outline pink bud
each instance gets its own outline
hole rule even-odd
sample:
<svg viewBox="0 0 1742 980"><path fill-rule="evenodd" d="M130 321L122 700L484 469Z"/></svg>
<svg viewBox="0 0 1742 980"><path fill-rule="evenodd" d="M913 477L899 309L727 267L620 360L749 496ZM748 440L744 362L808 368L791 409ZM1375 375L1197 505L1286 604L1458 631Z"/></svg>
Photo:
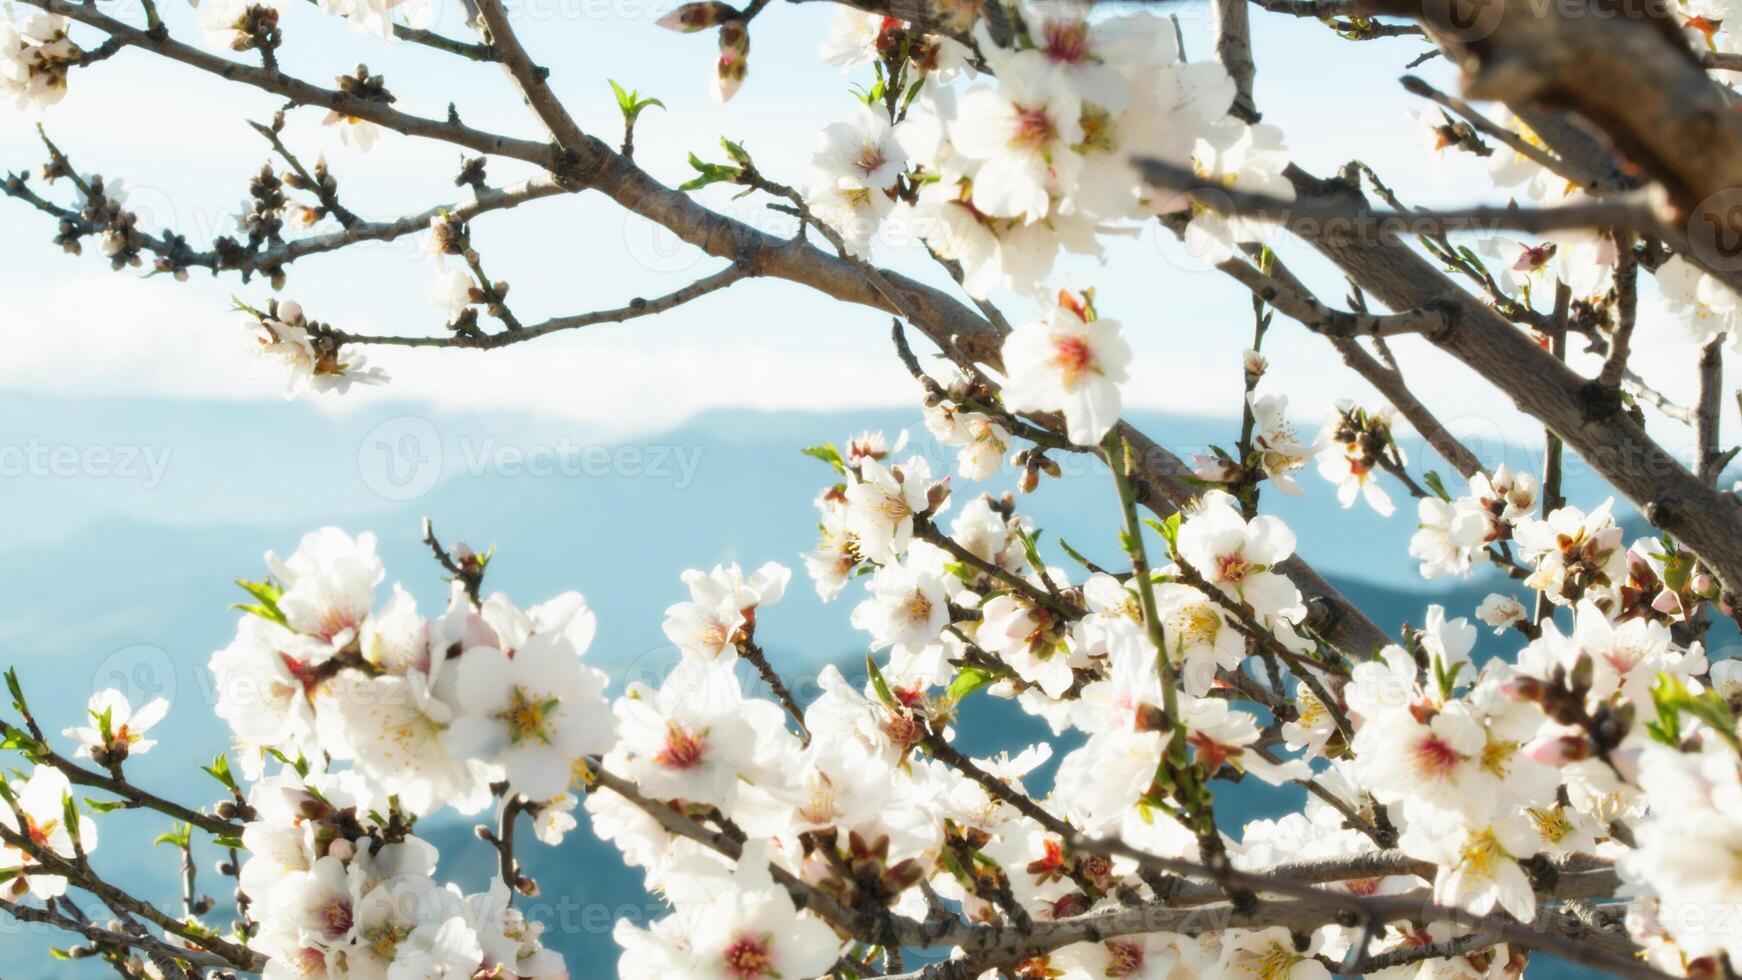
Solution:
<svg viewBox="0 0 1742 980"><path fill-rule="evenodd" d="M329 844L327 854L342 861L351 859L355 852L355 845L350 841L342 839L336 839Z"/></svg>
<svg viewBox="0 0 1742 980"><path fill-rule="evenodd" d="M277 309L278 319L282 322L293 326L298 325L304 320L304 315L299 303L293 300L286 300L279 303Z"/></svg>
<svg viewBox="0 0 1742 980"><path fill-rule="evenodd" d="M1540 679L1526 675L1518 675L1504 682L1500 686L1501 692L1512 699L1522 701L1537 701L1541 699L1544 693L1544 685Z"/></svg>
<svg viewBox="0 0 1742 980"><path fill-rule="evenodd" d="M1573 762L1581 761L1591 756L1591 744L1583 735L1556 735L1539 737L1526 744L1521 751L1524 756L1541 764L1557 768Z"/></svg>
<svg viewBox="0 0 1742 980"><path fill-rule="evenodd" d="M1194 474L1198 479L1211 483L1224 483L1233 480L1238 474L1238 467L1231 461L1219 457L1198 455L1193 457Z"/></svg>
<svg viewBox="0 0 1742 980"><path fill-rule="evenodd" d="M741 56L722 55L719 60L713 86L713 93L716 100L720 102L729 101L742 85L747 71L747 60Z"/></svg>
<svg viewBox="0 0 1742 980"><path fill-rule="evenodd" d="M667 29L685 33L699 31L716 25L736 15L737 11L723 3L706 0L681 5L657 20L656 24Z"/></svg>

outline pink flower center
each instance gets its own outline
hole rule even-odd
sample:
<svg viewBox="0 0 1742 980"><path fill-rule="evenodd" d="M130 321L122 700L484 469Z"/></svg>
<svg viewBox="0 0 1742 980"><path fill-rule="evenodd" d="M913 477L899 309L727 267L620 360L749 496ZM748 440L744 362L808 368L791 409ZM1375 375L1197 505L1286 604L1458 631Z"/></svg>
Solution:
<svg viewBox="0 0 1742 980"><path fill-rule="evenodd" d="M296 967L302 976L318 976L325 972L327 966L325 954L317 947L310 946L299 949L295 955Z"/></svg>
<svg viewBox="0 0 1742 980"><path fill-rule="evenodd" d="M1436 779L1446 779L1464 759L1451 745L1436 735L1430 734L1418 742L1414 749L1414 757L1417 768L1423 775Z"/></svg>
<svg viewBox="0 0 1742 980"><path fill-rule="evenodd" d="M322 640L331 643L335 637L349 630L354 630L358 624L355 617L347 610L336 607L327 607L322 610L321 621L317 634Z"/></svg>
<svg viewBox="0 0 1742 980"><path fill-rule="evenodd" d="M887 161L886 156L880 146L868 143L862 147L860 153L855 162L855 167L868 177L884 165Z"/></svg>
<svg viewBox="0 0 1742 980"><path fill-rule="evenodd" d="M1051 60L1075 65L1086 61L1090 54L1088 39L1088 25L1081 20L1064 23L1049 22L1044 29L1044 52Z"/></svg>
<svg viewBox="0 0 1742 980"><path fill-rule="evenodd" d="M353 926L353 914L349 903L339 899L330 899L320 909L318 919L321 924L324 935L329 939L337 939L347 934Z"/></svg>
<svg viewBox="0 0 1742 980"><path fill-rule="evenodd" d="M1644 651L1637 648L1622 646L1616 646L1602 653L1602 659L1607 663L1619 674L1626 675L1644 659Z"/></svg>
<svg viewBox="0 0 1742 980"><path fill-rule="evenodd" d="M686 770L701 764L706 752L706 742L704 738L675 724L671 724L668 728L667 736L664 745L654 759L661 766L671 769Z"/></svg>
<svg viewBox="0 0 1742 980"><path fill-rule="evenodd" d="M1034 149L1044 148L1056 140L1057 134L1053 121L1042 108L1017 107L1015 132L1012 145Z"/></svg>
<svg viewBox="0 0 1742 980"><path fill-rule="evenodd" d="M777 976L773 970L773 958L767 938L740 937L727 950L724 957L724 963L727 974L739 980L760 980Z"/></svg>
<svg viewBox="0 0 1742 980"><path fill-rule="evenodd" d="M1250 565L1243 555L1238 553L1232 553L1216 557L1217 569L1219 580L1223 582L1234 583L1242 582L1247 576L1250 570Z"/></svg>
<svg viewBox="0 0 1742 980"><path fill-rule="evenodd" d="M1135 943L1121 940L1115 940L1105 943L1109 953L1109 961L1104 974L1109 977L1126 977L1136 974L1143 968L1144 956L1142 948Z"/></svg>
<svg viewBox="0 0 1742 980"><path fill-rule="evenodd" d="M1513 265L1513 270L1524 272L1536 270L1546 264L1554 255L1556 250L1552 244L1546 244L1533 247L1525 247Z"/></svg>
<svg viewBox="0 0 1742 980"><path fill-rule="evenodd" d="M1054 363L1063 374L1067 385L1073 385L1080 376L1092 368L1094 361L1093 352L1084 338L1072 335L1056 338L1053 342L1055 350Z"/></svg>

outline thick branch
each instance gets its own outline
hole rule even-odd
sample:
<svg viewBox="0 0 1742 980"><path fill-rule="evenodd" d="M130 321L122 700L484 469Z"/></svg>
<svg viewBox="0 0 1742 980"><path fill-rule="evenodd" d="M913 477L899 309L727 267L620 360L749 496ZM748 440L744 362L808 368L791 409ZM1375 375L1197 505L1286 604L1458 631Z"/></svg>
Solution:
<svg viewBox="0 0 1742 980"><path fill-rule="evenodd" d="M1593 228L1617 228L1663 234L1657 215L1645 200L1622 197L1551 207L1526 209L1513 206L1474 206L1441 210L1389 211L1373 209L1363 201L1301 196L1291 199L1259 191L1247 191L1206 181L1190 169L1166 161L1145 158L1134 161L1145 180L1156 188L1182 193L1211 209L1281 224L1301 234L1316 226L1318 234L1373 239L1408 235L1466 233L1491 234L1502 229L1535 233Z"/></svg>
<svg viewBox="0 0 1742 980"><path fill-rule="evenodd" d="M509 24L508 15L500 0L475 0L480 18L488 30L492 46L497 53L506 72L516 84L559 148L566 153L577 153L588 139L578 125L546 83L547 71L535 65Z"/></svg>
<svg viewBox="0 0 1742 980"><path fill-rule="evenodd" d="M1451 311L1454 328L1428 339L1477 371L1585 459L1656 526L1675 535L1704 560L1732 591L1742 584L1742 503L1702 483L1645 433L1643 428L1620 409L1619 400L1573 372L1491 309L1455 285L1443 273L1394 236L1382 233L1374 237L1326 234L1321 226L1289 225L1345 271L1356 284L1393 309L1413 309L1436 303ZM1320 181L1291 166L1289 173L1301 196L1344 198L1348 207L1359 207L1360 193L1345 183Z"/></svg>

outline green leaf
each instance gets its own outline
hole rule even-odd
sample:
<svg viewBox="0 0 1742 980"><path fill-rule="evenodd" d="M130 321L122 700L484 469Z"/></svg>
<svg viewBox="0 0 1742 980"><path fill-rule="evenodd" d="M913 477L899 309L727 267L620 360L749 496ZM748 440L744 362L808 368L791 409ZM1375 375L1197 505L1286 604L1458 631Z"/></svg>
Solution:
<svg viewBox="0 0 1742 980"><path fill-rule="evenodd" d="M688 159L690 165L699 175L679 186L679 191L690 191L716 183L727 182L736 183L741 173L739 168L718 164L709 163L700 159L696 154L690 153Z"/></svg>
<svg viewBox="0 0 1742 980"><path fill-rule="evenodd" d="M306 779L310 770L310 766L307 760L300 751L294 760L288 757L280 750L272 748L264 750L283 764L290 766L302 777ZM309 787L305 787L310 793L318 798L319 794Z"/></svg>
<svg viewBox="0 0 1742 980"><path fill-rule="evenodd" d="M227 753L220 753L210 766L201 766L202 770L211 776L226 788L233 792L239 792L239 788L232 773L228 762Z"/></svg>
<svg viewBox="0 0 1742 980"><path fill-rule="evenodd" d="M969 695L992 682L994 678L991 672L976 666L969 665L961 668L947 688L947 695L952 701L959 702Z"/></svg>
<svg viewBox="0 0 1742 980"><path fill-rule="evenodd" d="M665 109L666 107L662 101L656 98L641 98L638 91L626 91L619 83L612 79L607 79L614 93L618 106L626 121L633 124L643 110L651 106Z"/></svg>
<svg viewBox="0 0 1742 980"><path fill-rule="evenodd" d="M952 561L944 563L943 567L946 572L964 583L971 586L976 582L979 576L977 572L961 562Z"/></svg>
<svg viewBox="0 0 1742 980"><path fill-rule="evenodd" d="M1093 569L1093 563L1087 558L1075 549L1064 539L1060 535L1058 542L1061 548L1068 556L1086 569Z"/></svg>
<svg viewBox="0 0 1742 980"><path fill-rule="evenodd" d="M124 801L99 800L87 797L83 800L86 806L99 813L108 813L127 808L128 804Z"/></svg>
<svg viewBox="0 0 1742 980"><path fill-rule="evenodd" d="M283 589L270 579L258 582L238 579L235 583L258 601L253 604L233 604L231 608L247 612L283 626L288 626L287 620L278 605L278 600L282 597Z"/></svg>
<svg viewBox="0 0 1742 980"><path fill-rule="evenodd" d="M721 144L730 158L741 167L748 167L752 165L751 157L742 144L721 136Z"/></svg>
<svg viewBox="0 0 1742 980"><path fill-rule="evenodd" d="M1178 534L1181 521L1181 514L1176 512L1161 521L1150 518L1142 518L1142 522L1160 535L1168 547L1170 555L1177 553L1177 546Z"/></svg>
<svg viewBox="0 0 1742 980"><path fill-rule="evenodd" d="M63 826L71 840L76 850L81 846L79 814L73 796L69 793L64 793L62 801L63 805Z"/></svg>
<svg viewBox="0 0 1742 980"><path fill-rule="evenodd" d="M973 877L963 868L951 848L945 846L940 853L940 857L948 871L960 882L971 891L975 884Z"/></svg>
<svg viewBox="0 0 1742 980"><path fill-rule="evenodd" d="M1036 543L1036 538L1041 532L1038 528L1032 535L1021 527L1012 522L1012 531L1017 537L1022 546L1025 557L1031 568L1038 572L1043 571L1046 567Z"/></svg>
<svg viewBox="0 0 1742 980"><path fill-rule="evenodd" d="M1467 665L1462 661L1452 664L1450 670L1446 670L1443 663L1436 657L1434 661L1434 670L1439 690L1443 701L1448 701L1452 699L1452 693L1456 685L1457 678L1463 667Z"/></svg>
<svg viewBox="0 0 1742 980"><path fill-rule="evenodd" d="M880 77L869 89L854 85L855 97L869 107L874 107L882 101L887 91L885 80Z"/></svg>
<svg viewBox="0 0 1742 980"><path fill-rule="evenodd" d="M1435 470L1429 470L1424 473L1424 481L1430 490L1443 501L1450 502L1453 498L1445 486L1441 476Z"/></svg>
<svg viewBox="0 0 1742 980"><path fill-rule="evenodd" d="M826 462L834 468L838 474L845 474L846 468L843 458L837 448L830 443L823 443L802 449L803 454Z"/></svg>
<svg viewBox="0 0 1742 980"><path fill-rule="evenodd" d="M169 831L159 835L153 840L153 845L170 844L179 848L187 848L191 843L191 836L192 828L191 824L178 823Z"/></svg>
<svg viewBox="0 0 1742 980"><path fill-rule="evenodd" d="M867 655L866 660L867 670L875 691L880 701L887 707L893 709L899 707L899 702L894 696L886 680L872 656Z"/></svg>
<svg viewBox="0 0 1742 980"><path fill-rule="evenodd" d="M1692 694L1680 677L1661 672L1650 691L1659 715L1658 723L1648 723L1648 731L1653 738L1672 746L1679 746L1683 736L1680 720L1683 715L1698 719L1726 741L1734 751L1742 753L1742 743L1735 731L1736 719L1727 702L1716 690L1708 688L1697 695Z"/></svg>
<svg viewBox="0 0 1742 980"><path fill-rule="evenodd" d="M21 714L26 714L26 704L19 679L15 668L8 668L4 675L7 688L12 700L13 707Z"/></svg>
<svg viewBox="0 0 1742 980"><path fill-rule="evenodd" d="M914 100L922 90L926 79L922 76L909 85L901 100L900 111L904 114Z"/></svg>
<svg viewBox="0 0 1742 980"><path fill-rule="evenodd" d="M0 722L0 750L22 751L28 753L32 752L38 747L36 741L24 731L8 724Z"/></svg>

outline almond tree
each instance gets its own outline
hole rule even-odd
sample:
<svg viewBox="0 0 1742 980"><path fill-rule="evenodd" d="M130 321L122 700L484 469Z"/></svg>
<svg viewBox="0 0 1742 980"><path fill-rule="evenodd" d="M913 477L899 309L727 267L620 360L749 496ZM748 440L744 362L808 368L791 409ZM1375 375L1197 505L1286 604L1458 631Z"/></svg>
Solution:
<svg viewBox="0 0 1742 980"><path fill-rule="evenodd" d="M440 93L398 93L361 65L331 88L282 71L288 4L206 0L198 41L176 37L149 0L136 13L70 0L20 0L0 28L0 89L45 120L85 73L166 58L195 86L248 86L288 101L259 131L273 158L249 183L249 211L207 250L139 221L112 180L82 173L44 128L42 174L6 176L0 191L59 222L53 240L74 254L94 242L114 268L230 278L261 351L298 393L386 382L364 353L384 345L492 350L591 325L656 316L754 277L776 277L892 316L891 344L963 482L1015 468L1025 502L1069 461L1100 464L1121 529L1116 568L1041 537L1014 495L975 494L881 434L818 447L820 540L803 564L825 600L853 590L852 624L871 636L863 679L826 669L802 705L756 637L791 580L784 565L690 571L663 627L683 659L661 682L616 690L586 661L595 615L574 592L526 609L482 586L492 556L423 535L453 592L434 617L386 580L372 538L323 528L246 588L235 640L210 661L234 747L207 767L222 799L179 801L134 782L125 767L165 708L102 691L60 736L13 671L4 746L28 767L0 783L0 911L70 933L68 956L99 957L127 976L562 977L568 969L514 902L538 892L516 840L525 825L546 845L578 826L577 807L673 907L669 918L617 925L622 977L1284 977L1520 974L1538 951L1623 976L1730 976L1738 965L1742 670L1707 660L1702 641L1715 617L1742 617L1742 503L1717 484L1736 452L1719 434L1724 344L1742 333L1742 127L1722 75L1742 68L1724 7L1513 0L1251 0L1264 16L1317 18L1351 43L1409 43L1461 70L1458 96L1407 76L1440 152L1482 155L1524 205L1413 209L1358 161L1325 178L1291 164L1285 132L1260 121L1246 0L1213 0L1215 60L1187 61L1182 28L1152 10L876 0L838 9L822 57L866 80L800 175L765 172L739 141L691 158L695 179L669 189L635 162L635 127L655 100L613 82L622 133L584 132L521 41L502 0L475 0L464 39L432 33L427 3L319 2L321 13L438 56L499 64L545 133L533 140L475 127ZM1236 374L1246 407L1233 448L1186 463L1120 418L1131 355L1122 322L1052 280L1061 254L1099 254L1106 237L1153 223L1252 293L1253 342ZM523 319L472 238L493 213L594 190L722 262L716 272L620 307ZM1352 504L1391 514L1409 496L1420 524L1409 548L1428 579L1498 567L1510 585L1473 610L1515 653L1477 666L1470 618L1430 606L1421 626L1375 623L1311 569L1262 492L1300 493L1310 463ZM287 298L291 265L308 256L417 235L443 263L432 290L449 319L430 334L362 335ZM324 112L336 138L367 149L384 129L461 150L460 197L399 218L366 218L325 163L286 142L285 113ZM1492 471L1412 394L1391 344L1430 346L1469 367L1544 426L1544 472ZM1389 404L1340 403L1311 439L1291 428L1261 347L1278 314L1323 337ZM162 909L112 884L92 861L102 814L155 810L182 856L183 908ZM1070 745L1046 794L1028 784L1050 741L975 759L957 747L958 708L987 696L1014 700ZM1670 392L1631 368L1643 271L1700 340L1696 388ZM768 1L680 5L660 25L717 39L716 96L750 85L750 36ZM444 885L416 822L446 807L474 815L501 859L495 881ZM1237 828L1217 818L1217 786L1245 777L1306 790L1302 812ZM1570 448L1661 533L1628 544L1608 502L1563 500L1561 458ZM727 184L791 222L780 235L702 205L692 191ZM1315 250L1347 276L1346 309L1328 304L1284 260ZM194 853L223 849L224 904L199 890ZM1667 449L1641 405L1693 433L1689 466ZM881 265L901 246L923 247L935 270L926 282ZM1406 458L1395 431L1416 431L1456 478ZM490 179L499 160L534 166L539 176L505 187ZM1587 377L1566 362L1573 341L1597 359Z"/></svg>

